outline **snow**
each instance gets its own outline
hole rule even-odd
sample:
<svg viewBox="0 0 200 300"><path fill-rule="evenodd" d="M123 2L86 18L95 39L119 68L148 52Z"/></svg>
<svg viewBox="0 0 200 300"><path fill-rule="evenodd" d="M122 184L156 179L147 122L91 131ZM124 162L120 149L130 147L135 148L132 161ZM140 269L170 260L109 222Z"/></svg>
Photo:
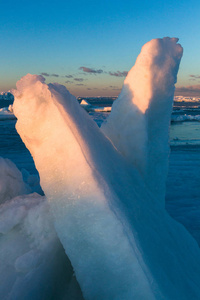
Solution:
<svg viewBox="0 0 200 300"><path fill-rule="evenodd" d="M17 129L24 142L32 154L41 179L41 184L47 198L52 213L56 232L71 262L85 299L187 299L199 299L200 291L200 251L196 242L183 226L174 221L166 212L163 205L164 187L167 172L168 142L168 131L174 88L182 50L176 39L165 38L153 40L144 46L134 68L129 72L120 95L105 126L100 130L65 87L57 84L46 85L42 76L28 74L17 83L17 89L15 93L14 112L17 117ZM28 249L24 258L15 260L17 270L27 271L40 265L41 257ZM18 218L22 218L25 209L21 208ZM40 232L35 241L40 237Z"/></svg>

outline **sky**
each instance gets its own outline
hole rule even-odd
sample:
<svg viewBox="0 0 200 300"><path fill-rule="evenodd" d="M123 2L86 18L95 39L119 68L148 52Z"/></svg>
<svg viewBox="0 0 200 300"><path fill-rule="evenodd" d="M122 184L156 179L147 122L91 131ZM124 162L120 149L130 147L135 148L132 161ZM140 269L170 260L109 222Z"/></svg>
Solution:
<svg viewBox="0 0 200 300"><path fill-rule="evenodd" d="M164 1L153 0L133 1L103 0L99 1L79 0L52 1L40 0L28 1L0 0L1 15L0 20L0 91L7 91L15 87L16 82L27 73L42 75L46 78L46 82L57 82L66 86L69 91L76 96L88 97L97 96L117 96L120 92L126 75L133 65L144 44L154 38L161 38L166 36L179 38L179 42L183 46L184 52L179 71L176 87L176 95L193 96L200 96L200 23L199 19L200 7L200 0Z"/></svg>

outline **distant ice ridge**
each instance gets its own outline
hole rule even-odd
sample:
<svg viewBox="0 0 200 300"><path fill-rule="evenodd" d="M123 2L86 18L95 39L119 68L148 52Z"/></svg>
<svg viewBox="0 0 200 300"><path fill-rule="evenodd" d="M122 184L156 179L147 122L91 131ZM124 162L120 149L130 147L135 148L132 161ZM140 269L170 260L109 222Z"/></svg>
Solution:
<svg viewBox="0 0 200 300"><path fill-rule="evenodd" d="M200 115L189 115L185 114L183 115L172 115L171 120L173 122L177 122L192 121L200 121Z"/></svg>
<svg viewBox="0 0 200 300"><path fill-rule="evenodd" d="M0 120L11 119L16 119L16 118L13 113L13 107L14 106L10 105L7 107L1 108L0 111Z"/></svg>
<svg viewBox="0 0 200 300"><path fill-rule="evenodd" d="M86 111L91 112L109 112L111 111L111 107L100 107L91 105L87 100L83 99L84 100L81 100L80 104Z"/></svg>
<svg viewBox="0 0 200 300"><path fill-rule="evenodd" d="M200 101L200 98L196 97L189 97L179 96L175 96L174 99L174 101L181 102L196 102Z"/></svg>
<svg viewBox="0 0 200 300"><path fill-rule="evenodd" d="M109 300L114 299L164 299L177 300L200 299L200 251L197 244L184 228L169 217L164 208L163 201L167 167L168 145L168 131L175 83L182 50L176 39L165 38L153 40L144 46L134 68L129 72L120 96L107 123L100 130L65 87L57 84L46 85L42 76L28 74L17 83L17 90L13 92L15 97L14 112L18 119L16 127L24 142L31 152L40 175L42 187L48 200L53 215L56 232L71 262L85 299Z"/></svg>
<svg viewBox="0 0 200 300"><path fill-rule="evenodd" d="M1 92L0 95L0 100L4 100L13 101L14 99L13 95L9 92Z"/></svg>

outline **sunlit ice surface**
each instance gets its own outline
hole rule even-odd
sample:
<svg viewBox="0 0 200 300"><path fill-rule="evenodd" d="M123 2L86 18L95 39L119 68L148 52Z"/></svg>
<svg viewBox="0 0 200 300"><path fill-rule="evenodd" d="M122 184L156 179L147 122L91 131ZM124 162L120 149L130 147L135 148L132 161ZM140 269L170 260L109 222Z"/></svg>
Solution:
<svg viewBox="0 0 200 300"><path fill-rule="evenodd" d="M17 129L32 155L41 178L41 184L47 198L53 216L54 232L61 242L71 262L85 299L198 299L200 292L200 254L197 244L182 226L171 219L164 209L164 187L167 174L168 154L168 131L172 106L174 87L182 50L176 39L163 38L151 41L144 46L134 68L136 74L144 73L146 80L146 89L140 85L134 95L133 89L136 76L128 76L121 93L114 105L111 113L101 130L97 126L64 87L57 84L46 85L42 76L27 75L18 82L15 94L14 112L18 118ZM40 266L41 257L32 252L19 259L13 258L16 272L15 277L18 284L10 285L12 297L16 293L22 297L24 290L16 289L16 285L22 287L26 279L26 275L18 277L17 272L22 271L34 280L34 268ZM23 214L24 210L20 208L18 222ZM40 242L34 249L43 249ZM32 256L34 258L31 265L27 263ZM138 101L141 89L142 104ZM6 234L11 225L2 231ZM42 292L39 286L37 292ZM47 206L43 211L48 212Z"/></svg>

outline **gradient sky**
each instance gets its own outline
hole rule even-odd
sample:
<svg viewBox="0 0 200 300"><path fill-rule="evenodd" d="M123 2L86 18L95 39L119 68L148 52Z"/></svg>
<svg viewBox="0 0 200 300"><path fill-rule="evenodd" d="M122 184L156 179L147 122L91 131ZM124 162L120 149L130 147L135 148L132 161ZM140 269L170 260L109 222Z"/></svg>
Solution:
<svg viewBox="0 0 200 300"><path fill-rule="evenodd" d="M110 0L92 1L87 0L79 1L53 1L39 0L29 1L25 0L17 1L12 0L0 1L1 12L0 23L0 52L1 58L0 91L6 91L15 87L15 82L28 73L35 74L44 74L47 83L58 82L65 85L74 96L95 96L118 95L120 91L127 71L133 66L142 46L152 38L173 37L178 37L180 42L184 49L184 53L179 72L176 93L185 95L200 96L200 0L164 1L125 1Z"/></svg>

